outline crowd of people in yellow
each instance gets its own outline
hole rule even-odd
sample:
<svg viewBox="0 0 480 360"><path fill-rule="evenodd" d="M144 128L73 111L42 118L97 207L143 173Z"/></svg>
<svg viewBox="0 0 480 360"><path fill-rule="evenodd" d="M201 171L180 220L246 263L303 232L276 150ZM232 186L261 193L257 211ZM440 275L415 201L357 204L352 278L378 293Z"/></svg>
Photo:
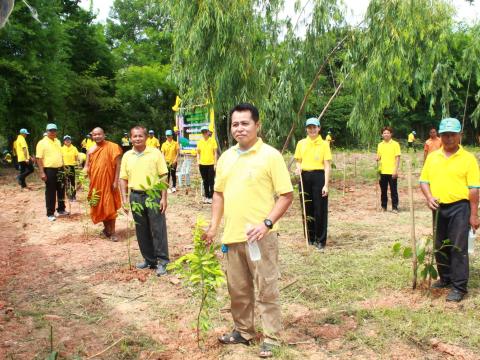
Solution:
<svg viewBox="0 0 480 360"><path fill-rule="evenodd" d="M258 136L260 121L258 109L249 103L236 105L230 112L231 133L237 144L218 156L218 145L207 127L201 128L202 137L197 146L197 159L204 186L204 203L212 204L211 221L204 238L207 244L213 242L224 218L223 250L226 254L227 279L234 329L218 338L224 344L249 343L255 337L254 316L255 303L260 314L265 338L258 353L262 357L271 357L279 341L278 335L281 328L278 283L278 222L294 199L291 178L282 155ZM81 142L81 152L73 145L70 135L63 136L63 146L57 138L57 125L47 124L45 136L37 143L35 157L30 155L26 139L30 132L21 128L14 147L19 166L18 184L27 189L26 177L33 172L33 165L36 160L40 177L45 183L46 215L50 221L69 215L65 208L65 183L74 188L67 195L71 202L76 200L75 172L82 167L90 182L88 198L98 200L90 204L93 223L104 222L103 236L116 242L115 221L120 208L128 214L133 203L138 209L133 213L137 238L143 261L137 264L138 269L155 269L157 276L165 274L169 260L166 222L167 194L176 192L176 170L180 155L180 148L171 129L165 132L166 140L162 145L153 131L137 125L121 139L121 146L106 140L104 129L97 127ZM469 263L467 249L468 231L479 227L478 212L480 174L476 158L459 144L463 131L457 119L447 118L440 121L438 130L433 126L424 145L424 164L420 178L420 185L428 206L433 211L436 229L435 248L443 251L437 253L437 265L440 279L431 286L437 288L451 288L446 301L461 301L467 292ZM330 131L324 141L320 134L321 124L317 118L309 118L305 124L306 137L298 142L295 150L296 174L300 180L299 192L306 237L313 250L325 251L327 240L329 187L332 157L331 146L333 139ZM378 144L376 156L383 211L387 211L388 197L387 191L390 187L392 212L399 212L398 181L401 152L400 144L394 140L392 127L386 126L381 131L382 141ZM170 185L152 200L146 192L161 180ZM416 134L412 130L407 142L413 144ZM445 248L446 238L454 245ZM158 207L147 206L153 200Z"/></svg>

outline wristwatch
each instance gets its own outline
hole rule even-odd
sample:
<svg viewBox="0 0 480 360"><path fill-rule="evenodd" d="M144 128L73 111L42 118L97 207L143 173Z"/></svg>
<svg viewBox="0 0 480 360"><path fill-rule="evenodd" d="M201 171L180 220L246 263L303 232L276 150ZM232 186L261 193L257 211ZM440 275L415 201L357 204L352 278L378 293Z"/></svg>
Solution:
<svg viewBox="0 0 480 360"><path fill-rule="evenodd" d="M264 224L267 228L272 229L273 227L273 222L269 219L265 219L264 222Z"/></svg>

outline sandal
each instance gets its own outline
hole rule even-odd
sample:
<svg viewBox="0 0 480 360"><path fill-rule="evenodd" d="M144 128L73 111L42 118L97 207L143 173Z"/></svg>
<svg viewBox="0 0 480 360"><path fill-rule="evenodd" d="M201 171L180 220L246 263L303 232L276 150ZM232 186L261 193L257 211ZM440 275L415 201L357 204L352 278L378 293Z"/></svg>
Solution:
<svg viewBox="0 0 480 360"><path fill-rule="evenodd" d="M274 356L274 351L278 349L280 347L277 345L265 342L263 342L260 347L259 356L261 358L270 358Z"/></svg>
<svg viewBox="0 0 480 360"><path fill-rule="evenodd" d="M230 344L239 344L250 345L250 340L243 338L239 332L235 330L234 329L231 333L227 333L222 335L223 336L217 337L220 343L229 345Z"/></svg>

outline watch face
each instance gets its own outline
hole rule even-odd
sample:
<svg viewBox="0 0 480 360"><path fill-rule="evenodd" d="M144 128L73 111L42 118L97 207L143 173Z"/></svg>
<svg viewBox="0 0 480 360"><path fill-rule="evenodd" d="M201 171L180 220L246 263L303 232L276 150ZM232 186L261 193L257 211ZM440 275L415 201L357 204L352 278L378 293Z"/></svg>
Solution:
<svg viewBox="0 0 480 360"><path fill-rule="evenodd" d="M263 221L265 222L264 223L267 227L272 228L273 226L273 224L271 220L267 219Z"/></svg>

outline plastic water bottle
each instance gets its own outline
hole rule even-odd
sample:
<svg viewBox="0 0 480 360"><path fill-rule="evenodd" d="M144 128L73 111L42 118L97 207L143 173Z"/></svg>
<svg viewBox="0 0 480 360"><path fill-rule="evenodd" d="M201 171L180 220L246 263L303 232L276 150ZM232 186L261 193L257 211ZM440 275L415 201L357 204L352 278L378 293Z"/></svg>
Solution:
<svg viewBox="0 0 480 360"><path fill-rule="evenodd" d="M248 236L246 234L249 252L251 261L257 261L261 260L261 253L256 240L254 241L248 241ZM245 234L249 233L247 232L253 228L251 224L247 223L245 227Z"/></svg>
<svg viewBox="0 0 480 360"><path fill-rule="evenodd" d="M474 230L473 232L473 228L471 228L469 232L468 239L468 253L470 254L474 254L474 245L476 236Z"/></svg>

